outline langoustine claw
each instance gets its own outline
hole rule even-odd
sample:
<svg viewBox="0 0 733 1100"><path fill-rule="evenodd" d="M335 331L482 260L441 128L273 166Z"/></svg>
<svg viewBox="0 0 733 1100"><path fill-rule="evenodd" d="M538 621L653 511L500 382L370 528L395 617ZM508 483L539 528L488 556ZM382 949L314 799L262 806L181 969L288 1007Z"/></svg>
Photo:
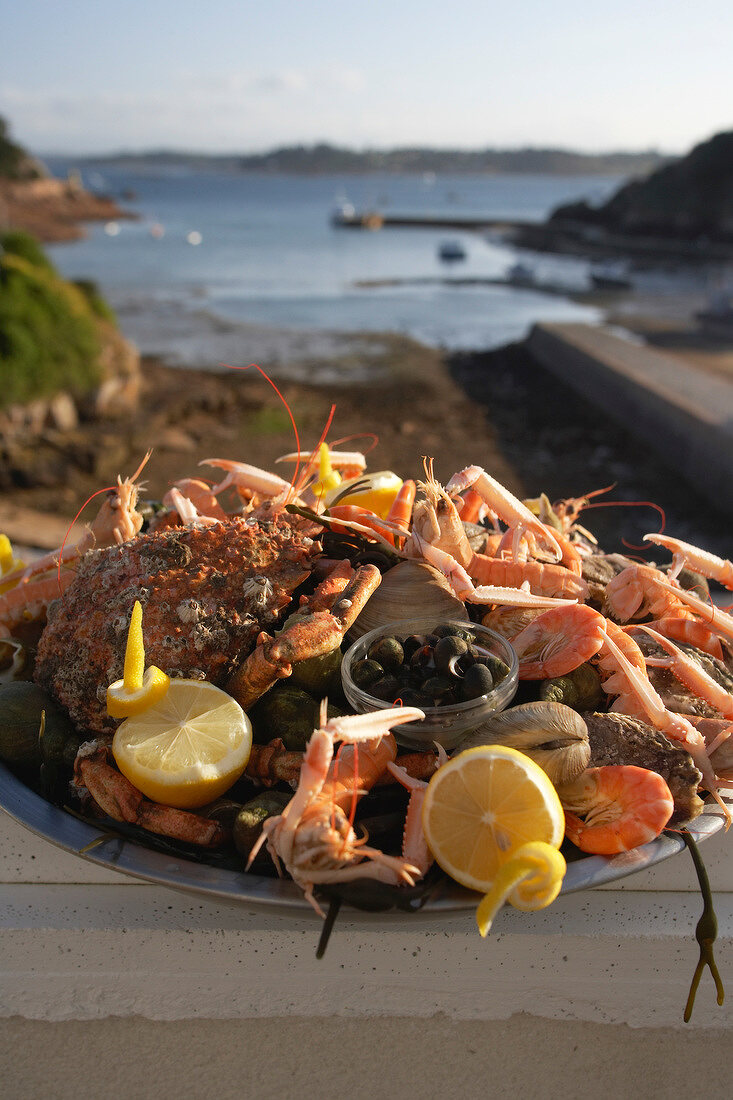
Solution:
<svg viewBox="0 0 733 1100"><path fill-rule="evenodd" d="M470 487L474 488L486 503L508 527L514 529L517 542L525 534L531 536L550 553L555 561L560 561L563 553L551 529L535 517L524 504L495 479L479 466L470 466L452 476L445 489L450 496L463 492Z"/></svg>
<svg viewBox="0 0 733 1100"><path fill-rule="evenodd" d="M717 581L729 590L733 590L733 562L719 557L700 548L672 537L660 534L646 534L643 540L663 546L673 554L673 565L669 576L673 581L682 568L686 566L692 570Z"/></svg>

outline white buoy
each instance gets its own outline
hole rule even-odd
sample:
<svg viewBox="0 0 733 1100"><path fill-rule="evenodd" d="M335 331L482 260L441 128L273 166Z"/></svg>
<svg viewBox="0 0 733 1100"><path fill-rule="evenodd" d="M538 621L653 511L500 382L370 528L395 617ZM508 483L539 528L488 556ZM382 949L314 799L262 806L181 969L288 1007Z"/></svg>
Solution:
<svg viewBox="0 0 733 1100"><path fill-rule="evenodd" d="M188 233L186 238L187 242L191 245L200 245L202 242L202 234L198 231L195 230Z"/></svg>

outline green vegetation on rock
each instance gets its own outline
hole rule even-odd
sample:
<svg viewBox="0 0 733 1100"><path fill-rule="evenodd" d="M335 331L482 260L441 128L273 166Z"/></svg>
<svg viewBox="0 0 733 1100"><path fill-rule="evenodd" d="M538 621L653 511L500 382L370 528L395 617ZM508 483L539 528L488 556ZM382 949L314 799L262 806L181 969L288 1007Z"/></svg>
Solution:
<svg viewBox="0 0 733 1100"><path fill-rule="evenodd" d="M99 319L109 317L110 312L92 284L75 285L61 278L36 241L25 233L14 231L0 234L0 373L3 383L0 393L0 407L28 401L64 390L79 396L93 389L101 379L99 363L100 348Z"/></svg>
<svg viewBox="0 0 733 1100"><path fill-rule="evenodd" d="M21 146L12 141L8 135L8 126L4 118L0 117L0 179L19 180L26 180L38 178L42 175L40 167Z"/></svg>

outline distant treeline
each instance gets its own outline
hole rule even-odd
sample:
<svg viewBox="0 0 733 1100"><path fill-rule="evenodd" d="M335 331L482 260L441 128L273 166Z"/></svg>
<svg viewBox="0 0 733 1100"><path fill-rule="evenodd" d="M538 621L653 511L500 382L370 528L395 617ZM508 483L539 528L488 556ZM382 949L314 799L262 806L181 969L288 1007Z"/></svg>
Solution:
<svg viewBox="0 0 733 1100"><path fill-rule="evenodd" d="M408 173L540 173L564 175L581 174L637 175L647 173L670 159L653 150L639 153L614 152L589 154L550 148L524 148L513 150L488 149L475 151L418 147L359 151L323 143L312 145L296 145L278 148L265 153L241 155L208 155L170 151L154 151L143 153L124 153L86 159L97 164L109 164L190 168L237 172L264 172L312 175L375 172Z"/></svg>

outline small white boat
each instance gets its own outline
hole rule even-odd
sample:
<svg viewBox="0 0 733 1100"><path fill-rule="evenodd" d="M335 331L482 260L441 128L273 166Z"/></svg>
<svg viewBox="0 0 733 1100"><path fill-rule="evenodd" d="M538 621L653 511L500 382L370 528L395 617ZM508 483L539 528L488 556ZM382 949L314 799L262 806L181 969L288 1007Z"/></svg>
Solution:
<svg viewBox="0 0 733 1100"><path fill-rule="evenodd" d="M530 266L521 262L517 262L508 268L506 272L506 278L509 283L520 286L533 286L536 282L536 275L534 269Z"/></svg>
<svg viewBox="0 0 733 1100"><path fill-rule="evenodd" d="M616 290L624 290L631 289L633 284L629 274L628 265L623 261L611 261L592 267L590 271L590 282L595 289Z"/></svg>
<svg viewBox="0 0 733 1100"><path fill-rule="evenodd" d="M438 250L438 256L441 262L449 263L467 259L467 252L459 240L447 240L440 244Z"/></svg>

